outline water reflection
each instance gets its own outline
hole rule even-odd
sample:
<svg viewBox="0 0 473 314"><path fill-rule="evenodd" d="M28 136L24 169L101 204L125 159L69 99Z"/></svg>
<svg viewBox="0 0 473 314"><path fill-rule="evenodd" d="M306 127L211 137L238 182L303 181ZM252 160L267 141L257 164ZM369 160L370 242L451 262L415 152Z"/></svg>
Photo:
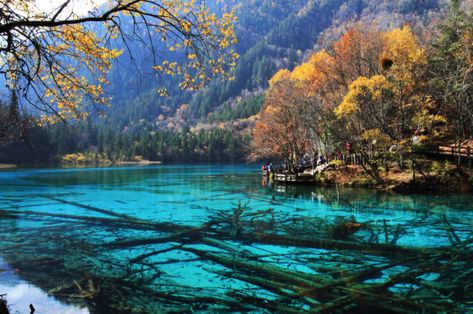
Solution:
<svg viewBox="0 0 473 314"><path fill-rule="evenodd" d="M30 309L29 305L32 304L36 311L36 313L50 313L73 314L89 314L90 312L87 308L70 305L65 304L48 295L41 289L25 281L7 264L0 258L0 294L5 294L5 298L8 302L8 306L11 313L30 313Z"/></svg>
<svg viewBox="0 0 473 314"><path fill-rule="evenodd" d="M188 252L180 251L165 252L163 264L156 268L151 264L141 269L131 269L127 261L153 252L170 250L170 245L160 243L133 248L105 250L103 246L110 242L150 236L157 238L165 236L159 232L119 226L112 220L129 216L146 221L198 227L222 211L231 213L238 202L247 202L250 210L257 212L272 208L275 222L306 217L333 221L341 217L355 217L357 221L368 222L381 226L385 223L392 228L402 228L403 232L398 244L417 247L448 245L450 240L441 223L444 215L458 231L457 237L465 239L472 224L473 197L468 195L397 195L368 190L319 188L308 186L271 185L261 178L257 166L153 166L143 167L101 169L21 170L0 173L0 250L9 263L21 269L23 278L47 290L57 287L56 277L70 285L72 280L84 280L79 284L85 289L88 276L108 276L118 278L135 274L151 276L161 285L213 287L223 295L228 287L248 288L232 281L220 282L218 276L210 275L206 268L210 266ZM10 303L22 306L35 302L47 304L46 309L54 309L53 299L49 298L37 288L19 279L3 277L15 275L10 271L0 274L0 294L7 292ZM245 249L266 251L266 256L280 252L281 248L254 246L249 243ZM46 310L42 313L65 313L70 310L85 311L79 308L65 308L57 311ZM64 215L103 219L98 221L72 219ZM39 267L22 263L23 258L33 259ZM301 269L306 266L289 261L283 261ZM32 215L31 212L45 213L51 216ZM27 213L28 220L20 213ZM150 285L158 285L153 280Z"/></svg>

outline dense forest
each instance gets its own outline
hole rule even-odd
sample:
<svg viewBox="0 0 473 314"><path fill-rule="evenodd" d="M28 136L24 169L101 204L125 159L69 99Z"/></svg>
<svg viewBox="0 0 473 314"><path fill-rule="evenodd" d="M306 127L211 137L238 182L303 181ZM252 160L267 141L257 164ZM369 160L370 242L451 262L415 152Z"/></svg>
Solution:
<svg viewBox="0 0 473 314"><path fill-rule="evenodd" d="M311 58L313 52L325 48L330 50L333 43L349 29L362 23L379 31L390 30L408 23L416 36L429 31L446 13L446 3L440 0L421 1L417 0L388 1L352 0L302 1L221 1L212 7L217 13L235 8L238 19L235 28L238 40L236 51L241 54L232 79L216 78L198 92L178 89L178 77L165 75L159 76L151 71L153 64L140 42L132 43L117 60L109 75L110 84L106 92L112 96L112 106L95 112L86 120L78 122L71 121L29 128L23 143L13 143L0 150L0 162L22 162L71 160L78 161L157 160L167 162L185 162L238 161L246 160L252 132L266 97L269 80L281 69L292 70ZM167 94L157 92L158 88L166 88ZM164 57L175 58L168 52L163 51Z"/></svg>

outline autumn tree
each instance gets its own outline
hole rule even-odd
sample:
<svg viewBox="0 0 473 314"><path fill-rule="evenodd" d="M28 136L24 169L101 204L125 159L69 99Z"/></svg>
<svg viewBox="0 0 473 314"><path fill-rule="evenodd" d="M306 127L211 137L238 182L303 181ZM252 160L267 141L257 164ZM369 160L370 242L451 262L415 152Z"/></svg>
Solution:
<svg viewBox="0 0 473 314"><path fill-rule="evenodd" d="M316 68L318 72L323 73L326 78L323 84L318 89L318 93L321 97L326 107L330 108L334 113L337 107L342 103L349 90L351 84L360 77L370 77L382 74L382 65L380 62L380 57L382 53L384 40L383 33L371 26L363 24L356 24L353 28L349 29L340 39L333 43L331 50L329 51L330 61L318 64ZM354 134L347 126L347 121L343 119L332 119L330 123L332 130L330 139L335 147L339 150L342 145L347 142L352 142Z"/></svg>
<svg viewBox="0 0 473 314"><path fill-rule="evenodd" d="M91 9L85 14L75 12L72 0L61 1L55 9L46 12L37 7L34 0L0 0L0 72L3 76L9 89L15 91L21 103L27 102L42 114L40 122L51 123L61 120L85 118L91 109L85 105L106 106L111 102L104 89L107 83L106 75L113 62L123 51L114 48L119 40L125 48L132 41L139 41L151 52L155 71L169 75L177 75L182 78L180 86L184 89L199 89L214 76L230 77L238 55L230 48L236 41L233 25L234 16L232 11L218 16L206 6L204 1L190 0L183 1L169 0L162 1L146 0L111 0L102 5L92 0L87 2ZM159 52L164 48L185 56L185 62L180 63L163 59ZM124 21L129 21L132 27L123 28ZM128 51L132 57L134 51Z"/></svg>
<svg viewBox="0 0 473 314"><path fill-rule="evenodd" d="M287 135L286 125L292 125L287 121L276 123L265 122L268 117L277 117L281 110L270 111L280 107L298 107L293 113L297 115L298 127L305 129L297 131L291 130L292 134L304 134L305 145L325 154L339 151L344 142L352 142L357 152L368 154L373 143L386 151L393 143L400 147L410 142L410 138L421 129L440 121L437 116L431 114L431 102L425 94L424 76L427 61L425 51L418 43L409 27L383 32L359 25L340 38L329 51L322 50L314 54L305 62L291 71L283 70L277 73L270 82L267 105L263 110L254 134L255 149L269 148L264 144L272 141L267 138L258 143L262 133L268 138L281 130ZM293 150L279 151L278 139L270 149L278 148L277 155L302 156ZM375 162L372 166L374 177L380 178L376 174L378 166ZM284 113L281 117L291 119L291 115Z"/></svg>
<svg viewBox="0 0 473 314"><path fill-rule="evenodd" d="M270 81L266 106L262 110L260 119L257 124L253 136L253 148L254 156L266 157L272 154L285 159L286 165L296 165L305 154L322 154L326 155L336 152L339 148L339 139L353 135L349 132L345 133L345 123L336 119L334 110L342 100L351 82L361 75L370 75L380 72L379 57L382 51L382 45L380 45L381 33L370 29L364 32L353 28L338 41L334 45L332 51L323 50L313 54L306 62L296 67L293 71L281 70ZM288 130L293 135L298 133L304 135L301 143L293 145L291 149L281 149L281 139L270 138L276 133L283 132L283 136L288 136ZM279 103L279 107L289 110L298 107L289 114L281 109L274 111L274 103ZM297 125L287 120L296 120L298 129L287 130L286 125ZM277 123L273 121L268 122L269 117L273 118L277 117L281 121ZM273 106L270 105L269 99L274 99Z"/></svg>
<svg viewBox="0 0 473 314"><path fill-rule="evenodd" d="M462 1L458 0L452 0L449 17L446 22L441 25L441 34L439 39L434 42L434 49L429 59L429 72L431 91L433 97L433 101L437 104L440 112L446 116L452 137L460 144L463 140L473 138L473 49L473 11L462 8Z"/></svg>
<svg viewBox="0 0 473 314"><path fill-rule="evenodd" d="M335 129L339 127L335 118L333 111L333 89L331 89L335 65L335 59L327 51L323 50L313 54L308 61L295 68L290 75L291 79L295 80L295 84L296 92L304 98L304 102L307 107L305 111L305 116L299 119L306 121L305 126L310 133L311 146L313 149L312 153L322 154L326 156L332 153L336 150L333 139L333 134L336 133Z"/></svg>
<svg viewBox="0 0 473 314"><path fill-rule="evenodd" d="M265 102L254 130L251 145L251 158L254 160L265 159L271 159L283 162L291 172L297 173L298 163L305 154L311 151L311 135L309 126L310 122L310 107L307 103L307 98L302 94L297 92L300 90L296 87L297 81L291 78L291 73L286 70L280 70L270 81L270 86L266 96Z"/></svg>
<svg viewBox="0 0 473 314"><path fill-rule="evenodd" d="M383 164L388 171L388 160L397 160L402 170L405 157L410 156L413 169L420 167L414 157L420 146L434 144L453 135L459 144L465 139L471 139L473 135L473 49L473 20L471 12L461 7L461 1L453 0L450 18L441 26L441 36L435 43L433 51L426 51L409 26L383 31L360 25L348 31L329 49L316 52L305 62L292 71L282 70L276 74L270 82L267 100L253 134L253 155L262 157L277 156L285 158L287 164L293 165L310 149L320 152L341 149L343 143L350 142L353 150L369 159L368 166L362 165L371 177L381 183L380 168Z"/></svg>
<svg viewBox="0 0 473 314"><path fill-rule="evenodd" d="M400 29L395 29L384 34L383 47L379 56L375 58L383 68L382 73L369 77L361 76L351 83L348 91L340 105L336 108L336 112L339 117L345 117L351 120L352 134L361 136L363 132L370 131L375 128L382 133L394 143L399 143L402 139L412 136L412 119L422 101L421 93L422 75L426 66L426 57L423 49L418 45L414 36L408 27ZM354 132L356 124L356 132Z"/></svg>
<svg viewBox="0 0 473 314"><path fill-rule="evenodd" d="M322 68L318 66L318 71L325 72L328 79L324 88L331 93L327 93L328 102L334 107L340 103L347 92L348 88L353 81L360 77L369 77L380 74L382 70L382 66L380 62L380 56L383 50L383 44L384 42L383 33L370 26L363 24L357 24L346 32L342 37L333 44L331 55L332 59L331 66Z"/></svg>

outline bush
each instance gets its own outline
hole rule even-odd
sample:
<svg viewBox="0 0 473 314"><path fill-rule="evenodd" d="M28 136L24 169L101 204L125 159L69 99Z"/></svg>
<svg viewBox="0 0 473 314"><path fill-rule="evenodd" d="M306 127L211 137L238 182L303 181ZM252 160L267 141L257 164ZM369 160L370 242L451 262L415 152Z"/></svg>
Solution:
<svg viewBox="0 0 473 314"><path fill-rule="evenodd" d="M442 173L445 169L445 168L441 163L437 161L433 161L430 168L431 168L430 171L438 174Z"/></svg>
<svg viewBox="0 0 473 314"><path fill-rule="evenodd" d="M343 166L344 164L342 160L334 160L330 162L329 161L329 165L332 165L336 167L337 168Z"/></svg>

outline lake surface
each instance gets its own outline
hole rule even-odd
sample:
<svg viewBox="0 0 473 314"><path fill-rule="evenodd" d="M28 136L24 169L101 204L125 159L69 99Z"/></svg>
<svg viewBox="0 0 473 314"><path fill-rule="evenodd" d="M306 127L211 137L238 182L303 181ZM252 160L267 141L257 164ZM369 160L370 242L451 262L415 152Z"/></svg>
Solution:
<svg viewBox="0 0 473 314"><path fill-rule="evenodd" d="M292 221L309 218L313 223L308 228L321 229L324 220L331 223L343 219L384 227L376 236L401 246L419 248L448 246L452 241L452 234L445 231L445 220L455 231L455 236L464 241L470 237L473 224L473 197L469 195L395 195L373 191L349 189L324 189L313 187L273 186L262 180L258 166L242 165L167 166L166 165L138 167L55 169L18 169L0 172L0 295L4 293L13 313L29 313L29 304L33 304L39 313L75 313L104 312L109 304L100 304L98 297L110 294L110 289L118 289L114 294L117 309L139 308L144 312L157 312L172 309L189 310L188 298L208 294L221 298L222 303L204 307L206 312L220 312L233 294L251 291L262 299L275 300L274 294L243 280L222 275L229 268L212 261L205 261L197 250L221 252L222 244L217 248L209 244L192 242L193 228L200 228L210 221L224 218L235 219L235 208L240 208L252 215L248 222L254 232L264 224L257 219L265 215L271 216L271 226L280 222L288 231ZM317 274L317 270L308 261L325 254L323 249L307 249L226 240L227 243L258 256L263 261L296 271ZM185 243L168 235L184 232ZM398 230L387 235L387 227ZM171 304L164 304L168 294ZM130 278L125 284L119 278ZM160 225L147 225L146 221ZM155 240L150 242L142 241L150 238ZM228 222L234 228L236 223Z"/></svg>

